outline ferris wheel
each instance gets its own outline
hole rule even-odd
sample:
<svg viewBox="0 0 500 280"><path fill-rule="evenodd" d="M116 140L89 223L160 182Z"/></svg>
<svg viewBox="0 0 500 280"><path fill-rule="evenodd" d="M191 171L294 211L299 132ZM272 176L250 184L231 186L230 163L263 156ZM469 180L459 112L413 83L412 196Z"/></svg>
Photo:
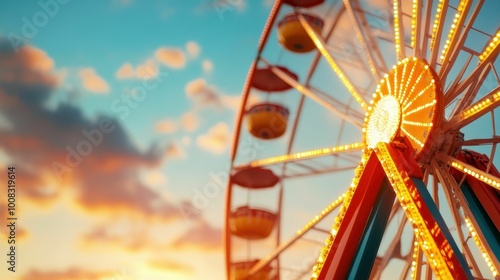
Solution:
<svg viewBox="0 0 500 280"><path fill-rule="evenodd" d="M242 102L236 121L225 207L225 257L227 278L233 280L287 279L500 279L500 159L497 154L500 95L499 61L500 45L500 0L276 0L263 30L255 59L251 66L243 89Z"/></svg>

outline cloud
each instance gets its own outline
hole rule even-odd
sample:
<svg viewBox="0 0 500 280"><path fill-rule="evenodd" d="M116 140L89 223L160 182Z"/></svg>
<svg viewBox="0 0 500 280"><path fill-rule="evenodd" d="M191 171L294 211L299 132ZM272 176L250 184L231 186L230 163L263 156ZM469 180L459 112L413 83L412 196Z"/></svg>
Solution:
<svg viewBox="0 0 500 280"><path fill-rule="evenodd" d="M195 103L196 109L198 109L210 106L214 106L219 109L223 109L226 108L237 112L240 108L241 99L241 95L232 95L221 93L215 86L208 84L206 80L202 78L198 78L191 81L186 84L185 89L186 95ZM246 105L250 106L259 102L260 98L255 95L250 95Z"/></svg>
<svg viewBox="0 0 500 280"><path fill-rule="evenodd" d="M202 149L210 152L216 154L222 154L228 148L231 138L231 134L229 129L226 123L220 122L214 126L205 134L198 136L197 141L197 145Z"/></svg>
<svg viewBox="0 0 500 280"><path fill-rule="evenodd" d="M138 65L135 71L135 76L139 79L151 79L157 76L158 74L158 68L156 63L153 59L149 59L142 64Z"/></svg>
<svg viewBox="0 0 500 280"><path fill-rule="evenodd" d="M177 130L177 123L174 121L170 119L166 119L159 122L155 125L155 131L159 133L167 133L167 134L171 133L175 133Z"/></svg>
<svg viewBox="0 0 500 280"><path fill-rule="evenodd" d="M155 53L155 58L161 63L165 65L170 68L179 69L184 67L186 63L186 59L185 55L183 51L177 48L172 48L162 47L158 49L157 49Z"/></svg>
<svg viewBox="0 0 500 280"><path fill-rule="evenodd" d="M219 101L219 97L215 87L208 85L205 79L199 78L194 80L187 83L185 87L185 91L188 97L195 101L200 105L208 105L213 104L220 105Z"/></svg>
<svg viewBox="0 0 500 280"><path fill-rule="evenodd" d="M222 249L222 229L212 227L209 223L202 219L197 219L195 224L189 229L183 235L177 239L171 244L172 248L177 249L189 249L205 251L218 251Z"/></svg>
<svg viewBox="0 0 500 280"><path fill-rule="evenodd" d="M118 79L130 79L134 77L134 69L130 63L126 63L120 67L117 71L115 75Z"/></svg>
<svg viewBox="0 0 500 280"><path fill-rule="evenodd" d="M197 58L199 55L201 51L201 49L197 42L191 41L189 41L186 45L186 50L190 58Z"/></svg>
<svg viewBox="0 0 500 280"><path fill-rule="evenodd" d="M32 270L19 279L24 280L30 280L34 279L41 280L68 280L72 279L79 280L100 280L109 279L108 277L116 276L115 273L109 272L95 272L82 269L78 268L71 268L64 271L48 271Z"/></svg>
<svg viewBox="0 0 500 280"><path fill-rule="evenodd" d="M190 274L193 272L191 266L174 261L167 259L154 259L148 262L148 263L151 268L163 270L170 272L177 272L186 274Z"/></svg>
<svg viewBox="0 0 500 280"><path fill-rule="evenodd" d="M81 238L83 248L89 248L94 247L101 248L105 247L106 251L109 248L113 248L113 250L119 249L134 253L143 251L154 248L158 249L159 247L166 248L169 243L160 244L154 240L145 237L145 232L144 228L136 223L129 225L126 229L120 228L120 231L116 230L116 221L111 221L105 225L98 226L94 228L88 233ZM134 228L143 228L140 230L134 230Z"/></svg>
<svg viewBox="0 0 500 280"><path fill-rule="evenodd" d="M180 122L183 129L188 132L192 132L194 131L198 128L199 124L199 119L195 111L187 111L189 112L185 112L181 117Z"/></svg>
<svg viewBox="0 0 500 280"><path fill-rule="evenodd" d="M214 66L211 60L206 59L202 61L202 68L204 72L205 73L209 74L213 72L213 70Z"/></svg>
<svg viewBox="0 0 500 280"><path fill-rule="evenodd" d="M97 74L93 68L84 68L79 71L79 76L82 81L83 85L83 87L87 90L91 92L98 93L109 93L110 89L108 85L104 79Z"/></svg>
<svg viewBox="0 0 500 280"><path fill-rule="evenodd" d="M97 116L93 119L86 118L79 108L63 103L49 109L44 106L54 88L45 84L41 85L26 84L21 80L16 83L8 83L0 82L0 110L11 127L0 128L0 149L4 151L13 164L18 166L19 184L24 187L18 190L27 202L38 203L50 203L59 197L62 190L68 190L75 194L73 203L87 213L102 216L122 216L139 217L146 220L156 220L169 221L181 218L181 214L177 207L164 200L163 196L141 183L138 177L140 170L153 168L159 166L165 158L165 147L153 145L144 151L139 150L117 119L104 116ZM20 72L32 70L28 64L2 64L0 72L8 72L15 68ZM9 57L8 52L1 44L2 56ZM11 50L9 55L14 56L20 55ZM27 59L18 57L16 61L24 61ZM107 130L103 131L103 123L107 124Z"/></svg>
<svg viewBox="0 0 500 280"><path fill-rule="evenodd" d="M168 134L172 134L177 132L180 128L187 132L193 132L198 128L199 124L199 119L196 111L192 110L186 112L182 114L179 120L166 119L158 122L155 126L155 130L157 133Z"/></svg>
<svg viewBox="0 0 500 280"><path fill-rule="evenodd" d="M172 143L171 143L167 146L165 154L168 158L173 159L185 158L185 152L181 146L174 142Z"/></svg>
<svg viewBox="0 0 500 280"><path fill-rule="evenodd" d="M43 86L53 87L59 83L60 79L53 73L54 67L54 62L45 52L35 47L27 45L20 47L17 53L14 53L8 48L4 46L9 42L4 42L0 37L0 71L0 83L4 84L11 83L22 83L26 85Z"/></svg>
<svg viewBox="0 0 500 280"><path fill-rule="evenodd" d="M121 79L150 79L155 78L158 74L158 67L156 62L152 59L148 59L143 63L139 65L135 68L129 63L124 64L119 68L115 74L116 78Z"/></svg>
<svg viewBox="0 0 500 280"><path fill-rule="evenodd" d="M156 186L163 185L167 183L167 178L163 172L156 170L150 170L152 171L147 171L145 175L144 181L147 185L155 187Z"/></svg>

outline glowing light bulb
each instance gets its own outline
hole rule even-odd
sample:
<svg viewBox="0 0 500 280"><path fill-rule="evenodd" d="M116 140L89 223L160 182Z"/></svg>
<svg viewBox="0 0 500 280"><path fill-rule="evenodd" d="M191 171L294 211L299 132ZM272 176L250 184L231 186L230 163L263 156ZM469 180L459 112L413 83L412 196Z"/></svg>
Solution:
<svg viewBox="0 0 500 280"><path fill-rule="evenodd" d="M397 99L392 96L385 96L376 103L368 121L367 128L367 143L369 148L375 148L378 142L383 142L388 143L392 141L398 130L401 120L401 108Z"/></svg>

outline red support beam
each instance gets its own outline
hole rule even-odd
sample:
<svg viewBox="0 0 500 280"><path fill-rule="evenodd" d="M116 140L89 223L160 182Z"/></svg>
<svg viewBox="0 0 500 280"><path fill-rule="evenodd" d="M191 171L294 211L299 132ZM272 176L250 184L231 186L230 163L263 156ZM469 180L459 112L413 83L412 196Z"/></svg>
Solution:
<svg viewBox="0 0 500 280"><path fill-rule="evenodd" d="M382 167L375 154L373 152L368 160L344 217L336 236L331 245L331 249L326 259L322 270L318 277L319 280L332 279L345 279L353 262L355 255L365 227L368 220L380 188L385 177Z"/></svg>

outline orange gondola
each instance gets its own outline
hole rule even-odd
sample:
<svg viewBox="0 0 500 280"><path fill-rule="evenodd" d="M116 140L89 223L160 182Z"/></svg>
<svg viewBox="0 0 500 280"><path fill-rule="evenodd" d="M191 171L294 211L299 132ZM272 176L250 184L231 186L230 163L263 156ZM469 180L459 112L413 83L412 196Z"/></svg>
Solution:
<svg viewBox="0 0 500 280"><path fill-rule="evenodd" d="M241 206L232 211L230 217L230 230L234 235L244 239L250 240L254 240L263 239L269 236L274 228L276 220L276 214L264 209L253 208L246 206Z"/></svg>
<svg viewBox="0 0 500 280"><path fill-rule="evenodd" d="M278 27L278 39L281 44L287 49L293 52L301 53L305 53L313 50L316 48L314 43L303 27L299 20L298 16L295 12L286 16L279 22ZM320 18L313 15L307 14L301 14L307 22L311 25L313 29L316 33L321 34L322 29L324 25L324 21Z"/></svg>
<svg viewBox="0 0 500 280"><path fill-rule="evenodd" d="M249 132L254 136L261 139L274 139L283 135L286 131L289 112L287 108L281 105L273 103L261 103L253 106L247 111L247 123Z"/></svg>

